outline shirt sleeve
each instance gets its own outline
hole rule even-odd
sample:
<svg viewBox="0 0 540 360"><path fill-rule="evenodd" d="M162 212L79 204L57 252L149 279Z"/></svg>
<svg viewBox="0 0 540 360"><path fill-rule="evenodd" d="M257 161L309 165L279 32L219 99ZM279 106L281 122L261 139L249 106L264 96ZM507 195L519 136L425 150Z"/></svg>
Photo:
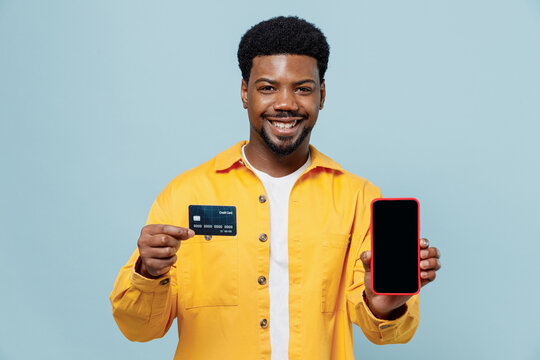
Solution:
<svg viewBox="0 0 540 360"><path fill-rule="evenodd" d="M406 311L400 316L393 320L385 320L375 317L364 300L363 296L365 287L364 280L364 269L362 261L360 258L361 253L371 248L371 230L369 229L370 209L371 199L382 197L379 189L373 186L374 191L365 193L362 200L363 208L362 215L357 216L355 229L359 231L353 233L351 241L351 248L349 266L348 286L346 291L347 303L347 309L352 322L359 326L367 338L372 342L379 345L397 343L406 343L412 338L417 328L420 316L419 311L418 294L411 297L406 304ZM367 228L367 232L359 230Z"/></svg>
<svg viewBox="0 0 540 360"><path fill-rule="evenodd" d="M177 315L177 302L178 290L176 271L176 266L172 266L169 272L156 279L146 278L134 271L141 260L137 249L124 267L122 267L114 285L110 298L114 320L122 332L130 341L147 341L164 336L172 324ZM169 224L169 220L160 202L163 192L154 203L148 217L147 224Z"/></svg>

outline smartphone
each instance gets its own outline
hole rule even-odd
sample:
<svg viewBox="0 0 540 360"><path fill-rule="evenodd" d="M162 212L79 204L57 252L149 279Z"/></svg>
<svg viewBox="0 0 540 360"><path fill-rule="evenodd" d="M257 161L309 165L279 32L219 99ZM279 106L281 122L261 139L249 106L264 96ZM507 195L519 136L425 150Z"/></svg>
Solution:
<svg viewBox="0 0 540 360"><path fill-rule="evenodd" d="M420 226L419 221L419 214L420 208L418 200L414 198L377 198L371 202L371 230L372 234L371 243L372 254L371 265L371 280L372 290L375 294L396 295L408 295L417 294L420 289L420 270L419 266L420 258L419 235Z"/></svg>

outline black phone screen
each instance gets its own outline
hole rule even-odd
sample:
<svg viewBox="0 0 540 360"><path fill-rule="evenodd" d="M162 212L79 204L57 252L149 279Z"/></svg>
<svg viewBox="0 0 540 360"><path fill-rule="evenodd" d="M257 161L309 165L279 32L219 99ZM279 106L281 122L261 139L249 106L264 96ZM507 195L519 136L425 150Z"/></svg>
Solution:
<svg viewBox="0 0 540 360"><path fill-rule="evenodd" d="M415 199L408 198L404 199L377 199L372 202L372 289L375 293L394 294L413 294L418 292L420 288L419 277L419 202Z"/></svg>

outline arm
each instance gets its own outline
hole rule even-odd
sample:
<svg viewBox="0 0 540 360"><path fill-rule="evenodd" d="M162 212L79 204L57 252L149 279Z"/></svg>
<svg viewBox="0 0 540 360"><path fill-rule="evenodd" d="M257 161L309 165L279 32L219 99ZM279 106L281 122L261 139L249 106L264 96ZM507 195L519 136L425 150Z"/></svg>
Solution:
<svg viewBox="0 0 540 360"><path fill-rule="evenodd" d="M158 225L171 223L167 208L162 205L166 201L167 187L155 201L149 214L147 224L142 230L138 243L138 248L127 263L121 270L116 280L110 299L113 310L113 315L121 331L131 341L147 341L164 336L177 316L178 290L176 267L176 255L181 241L193 236L193 231L170 225Z"/></svg>
<svg viewBox="0 0 540 360"><path fill-rule="evenodd" d="M113 310L113 315L118 326L124 335L131 341L147 341L164 336L170 327L177 314L177 298L176 267L172 266L169 272L155 279L146 278L136 272L136 267L140 261L138 249L132 256L128 262L120 271L110 297Z"/></svg>
<svg viewBox="0 0 540 360"><path fill-rule="evenodd" d="M362 190L357 193L356 202L356 211L347 266L347 286L346 293L348 314L352 322L359 326L370 341L376 344L407 343L413 336L419 323L419 316L418 294L396 306L396 311L373 311L373 304L368 303L372 293L369 288L370 284L370 273L366 273L366 268L362 259L362 255L371 248L370 213L370 204L373 199L382 197L380 189L366 181Z"/></svg>
<svg viewBox="0 0 540 360"><path fill-rule="evenodd" d="M357 246L351 246L351 251L356 250L350 254L355 256L351 261L352 274L347 291L347 307L351 321L360 327L367 338L372 342L376 344L406 343L413 337L419 322L419 315L418 295L414 295L407 300L404 305L397 307L394 311L386 312L377 312L378 316L375 316L368 303L366 296L366 288L370 283L365 281L366 273L361 255L366 251L370 249L371 239L371 234L369 230L363 238L353 236L351 244L357 244Z"/></svg>
<svg viewBox="0 0 540 360"><path fill-rule="evenodd" d="M382 197L379 189L368 182L359 198L357 209L361 209L356 215L353 230L349 259L347 263L348 276L347 281L347 307L351 321L359 326L369 340L377 344L402 343L407 342L413 337L419 322L418 294L413 296L405 295L375 295L371 288L371 244L370 215L368 210L372 199ZM435 280L436 273L441 267L439 250L434 247L429 247L429 241L423 237L420 241L420 264L421 288Z"/></svg>

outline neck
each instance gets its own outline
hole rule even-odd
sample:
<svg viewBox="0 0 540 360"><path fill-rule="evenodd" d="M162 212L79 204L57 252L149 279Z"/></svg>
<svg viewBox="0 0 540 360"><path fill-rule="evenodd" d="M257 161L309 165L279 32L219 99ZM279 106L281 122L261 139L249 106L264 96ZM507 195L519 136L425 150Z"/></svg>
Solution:
<svg viewBox="0 0 540 360"><path fill-rule="evenodd" d="M309 154L309 135L300 145L297 149L290 154L285 156L278 155L273 152L263 143L255 141L250 141L245 148L245 154L248 160L256 169L266 173L274 177L280 177L288 175L299 169L307 161Z"/></svg>

